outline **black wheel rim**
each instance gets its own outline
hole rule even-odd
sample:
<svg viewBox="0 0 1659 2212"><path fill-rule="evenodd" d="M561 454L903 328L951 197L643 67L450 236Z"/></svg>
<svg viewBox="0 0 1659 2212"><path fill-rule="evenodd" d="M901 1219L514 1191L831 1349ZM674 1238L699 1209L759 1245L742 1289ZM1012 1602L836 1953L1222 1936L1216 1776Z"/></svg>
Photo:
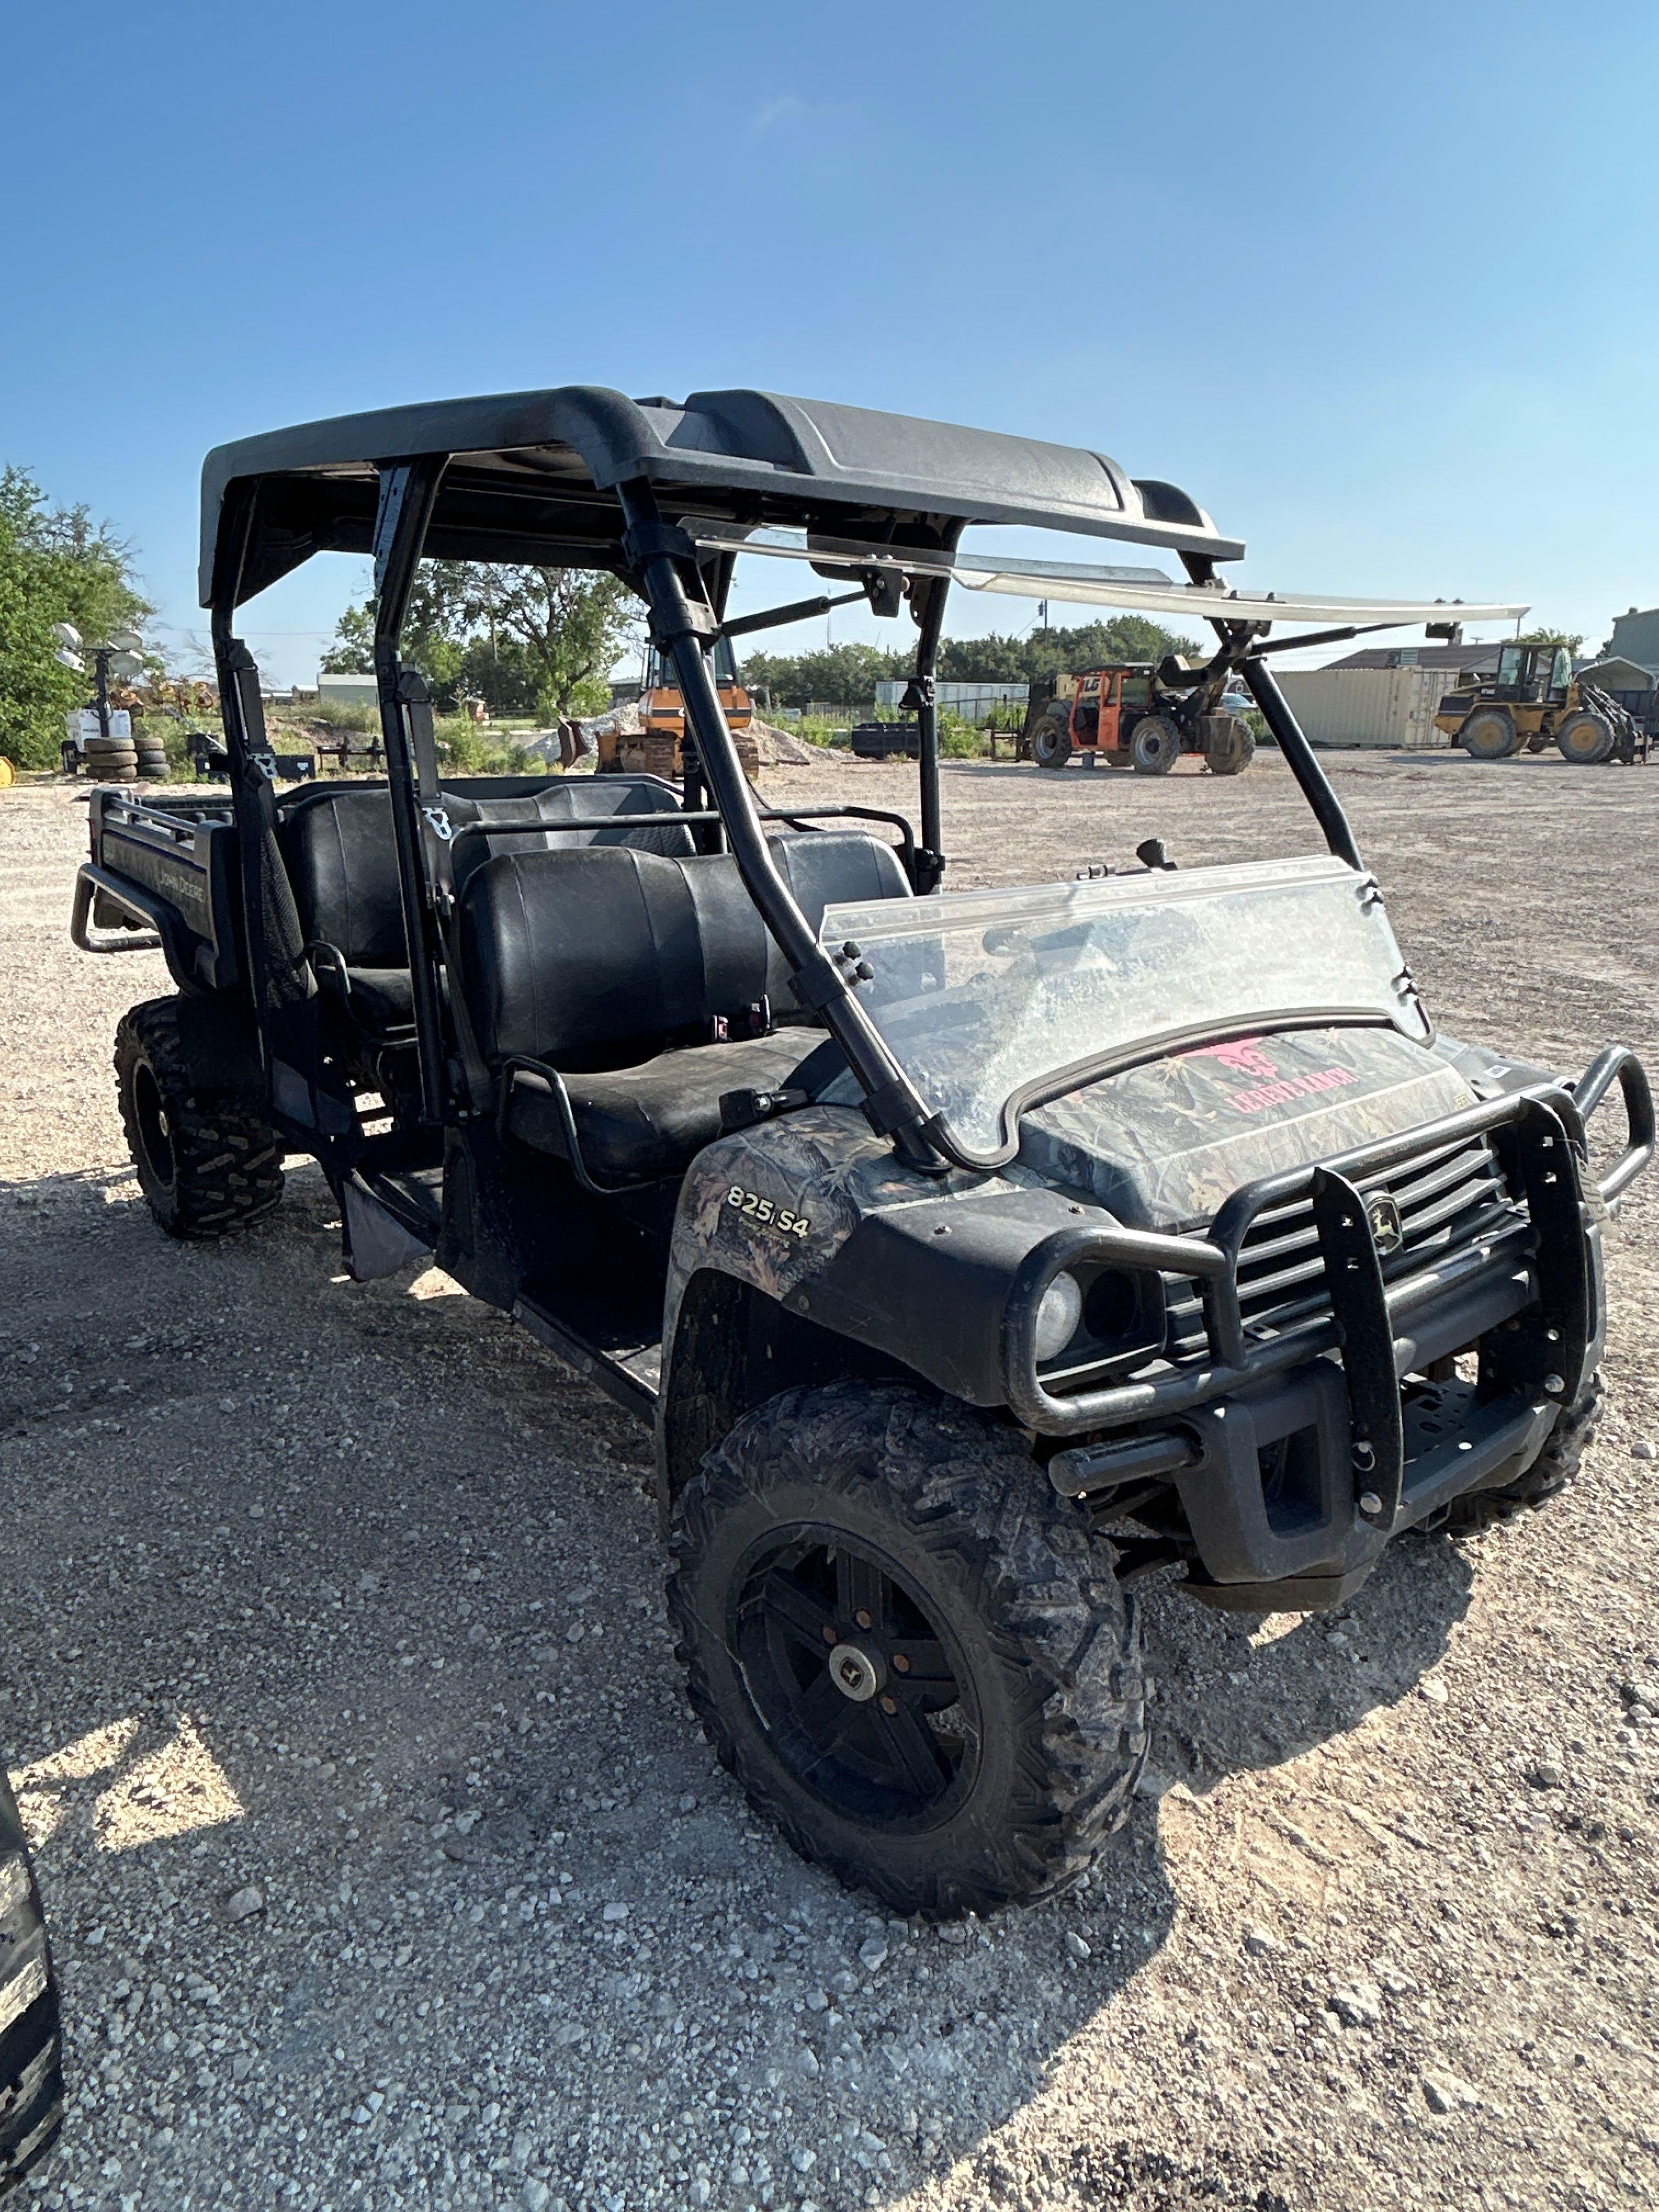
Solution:
<svg viewBox="0 0 1659 2212"><path fill-rule="evenodd" d="M135 1067L132 1089L136 1125L145 1167L161 1187L171 1190L175 1178L175 1164L167 1115L153 1071L142 1061Z"/></svg>
<svg viewBox="0 0 1659 2212"><path fill-rule="evenodd" d="M878 1549L826 1529L798 1528L776 1530L751 1550L737 1577L729 1638L751 1704L777 1757L797 1783L843 1816L872 1829L895 1832L931 1826L948 1818L970 1791L979 1766L981 1729L970 1677L957 1641L932 1613L913 1580Z"/></svg>

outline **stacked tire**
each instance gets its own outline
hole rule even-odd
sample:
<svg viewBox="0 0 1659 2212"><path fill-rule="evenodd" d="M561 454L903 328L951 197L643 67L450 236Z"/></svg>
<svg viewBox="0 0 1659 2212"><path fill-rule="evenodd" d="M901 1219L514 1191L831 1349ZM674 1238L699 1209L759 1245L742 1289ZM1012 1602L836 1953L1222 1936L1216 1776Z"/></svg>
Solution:
<svg viewBox="0 0 1659 2212"><path fill-rule="evenodd" d="M86 772L99 782L130 782L136 779L139 769L136 742L130 738L95 736L85 738L82 751Z"/></svg>
<svg viewBox="0 0 1659 2212"><path fill-rule="evenodd" d="M140 780L166 781L172 771L162 740L141 732L135 740L137 775Z"/></svg>

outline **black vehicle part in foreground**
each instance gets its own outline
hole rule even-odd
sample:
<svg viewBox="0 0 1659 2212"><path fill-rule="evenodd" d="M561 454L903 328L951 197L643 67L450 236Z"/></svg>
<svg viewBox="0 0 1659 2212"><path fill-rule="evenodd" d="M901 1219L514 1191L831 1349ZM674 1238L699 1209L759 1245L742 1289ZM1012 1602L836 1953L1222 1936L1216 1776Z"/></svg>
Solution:
<svg viewBox="0 0 1659 2212"><path fill-rule="evenodd" d="M36 2166L57 2138L63 2118L63 2088L58 1998L37 1886L15 1802L4 1771L0 1766L0 2196Z"/></svg>
<svg viewBox="0 0 1659 2212"><path fill-rule="evenodd" d="M1063 1886L1125 1815L1146 1744L1133 1581L1164 1567L1203 1602L1265 1609L1325 1605L1350 1593L1401 1529L1472 1525L1543 1498L1571 1474L1592 1423L1602 1321L1601 1216L1652 1155L1653 1109L1640 1066L1613 1046L1576 1084L1436 1037L1336 796L1272 677L1273 625L1314 622L1321 642L1386 624L1498 618L1522 610L1286 599L1229 589L1217 570L1243 553L1184 492L1093 453L744 391L641 401L580 387L403 410L277 433L213 453L204 474L203 568L225 708L228 793L94 793L72 931L88 950L159 945L178 995L134 1009L117 1041L123 1109L147 1198L173 1234L213 1235L275 1205L284 1151L316 1157L340 1202L348 1264L364 1279L427 1255L654 1426L672 1608L695 1705L720 1754L797 1847L908 1911L983 1910ZM1181 871L1157 835L1079 884L945 892L934 673L947 591L953 582L1206 622L1218 641L1193 690L1245 684L1320 825L1326 857ZM639 592L687 719L684 780L441 777L426 689L398 653L404 613L422 556L609 568ZM710 663L734 636L841 601L801 599L727 620L737 558L794 560L911 627L920 815L762 806L744 777ZM237 606L320 550L374 553L385 780L276 789L253 659L232 629ZM1184 573L975 555L963 533L1012 522L1154 548ZM1617 1087L1628 1125L1621 1158L1592 1175L1586 1125Z"/></svg>

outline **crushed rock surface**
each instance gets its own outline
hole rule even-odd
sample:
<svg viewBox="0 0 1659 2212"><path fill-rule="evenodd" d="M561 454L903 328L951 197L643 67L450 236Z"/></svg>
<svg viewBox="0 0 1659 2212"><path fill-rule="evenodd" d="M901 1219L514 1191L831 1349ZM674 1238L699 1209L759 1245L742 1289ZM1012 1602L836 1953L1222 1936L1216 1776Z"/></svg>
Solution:
<svg viewBox="0 0 1659 2212"><path fill-rule="evenodd" d="M10 1512L0 1734L38 1850L67 2009L70 2112L35 2202L119 2211L208 2204L635 2212L635 2208L1283 2208L1648 2206L1659 2193L1659 2099L1655 2098L1659 1701L1653 1334L1659 1263L1651 1179L1610 1231L1612 1413L1581 1482L1556 1506L1462 1547L1407 1536L1336 1614L1229 1620L1155 1587L1147 1602L1157 1731L1146 1795L1087 1887L1051 1907L939 1930L895 1920L794 1857L721 1774L690 1722L665 1626L644 1432L525 1337L429 1269L363 1288L344 1280L326 1186L301 1164L272 1219L222 1247L171 1244L150 1224L125 1158L108 1059L118 1012L167 986L158 957L78 955L64 929L85 815L62 786L0 794L1 1431ZM1329 762L1428 1000L1445 1027L1575 1073L1609 1036L1653 1052L1659 773L1342 755ZM1187 862L1310 848L1287 771L1263 755L1241 782L951 765L944 777L957 884L1066 875L1158 833ZM909 805L905 770L837 761L778 775L780 798Z"/></svg>

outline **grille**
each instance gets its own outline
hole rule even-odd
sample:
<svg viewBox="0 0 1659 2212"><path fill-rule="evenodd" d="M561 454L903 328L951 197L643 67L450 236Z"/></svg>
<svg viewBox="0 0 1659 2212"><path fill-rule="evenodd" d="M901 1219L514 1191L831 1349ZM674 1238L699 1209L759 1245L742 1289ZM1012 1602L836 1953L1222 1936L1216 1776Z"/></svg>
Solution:
<svg viewBox="0 0 1659 2212"><path fill-rule="evenodd" d="M1391 1284L1515 1221L1516 1211L1489 1140L1483 1136L1431 1151L1387 1175L1363 1178L1355 1185L1364 1198L1386 1191L1399 1207L1403 1235L1401 1249L1382 1264L1385 1280ZM1310 1200L1301 1199L1264 1212L1252 1223L1240 1253L1237 1271L1241 1310L1247 1336L1261 1340L1328 1310L1322 1258ZM1169 1357L1177 1361L1208 1354L1197 1285L1172 1279L1168 1285L1170 1327Z"/></svg>

